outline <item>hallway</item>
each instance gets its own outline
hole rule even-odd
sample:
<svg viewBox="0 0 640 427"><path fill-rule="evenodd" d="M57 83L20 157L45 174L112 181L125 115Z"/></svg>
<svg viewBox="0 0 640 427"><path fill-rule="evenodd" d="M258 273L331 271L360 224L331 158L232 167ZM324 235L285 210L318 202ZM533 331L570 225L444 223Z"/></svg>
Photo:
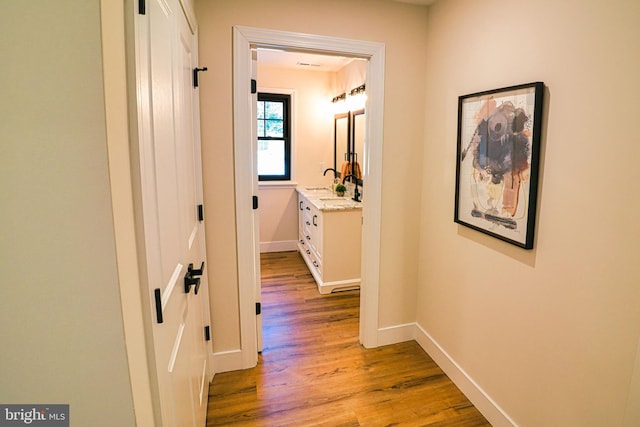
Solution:
<svg viewBox="0 0 640 427"><path fill-rule="evenodd" d="M210 387L207 426L229 425L308 426L324 425L329 426L437 425L476 426L490 425L415 341L366 350L358 343L359 291L350 291L321 295L298 252L261 254L264 350L255 369L216 374Z"/></svg>

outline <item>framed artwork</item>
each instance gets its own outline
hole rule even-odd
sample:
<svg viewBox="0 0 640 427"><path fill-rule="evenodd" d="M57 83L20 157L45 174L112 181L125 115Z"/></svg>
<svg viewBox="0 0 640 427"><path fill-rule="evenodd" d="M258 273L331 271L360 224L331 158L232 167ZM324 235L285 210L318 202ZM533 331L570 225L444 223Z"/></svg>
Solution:
<svg viewBox="0 0 640 427"><path fill-rule="evenodd" d="M542 106L544 87L542 82L526 84L472 94L459 97L455 203L454 222L526 249L533 249L536 208Z"/></svg>

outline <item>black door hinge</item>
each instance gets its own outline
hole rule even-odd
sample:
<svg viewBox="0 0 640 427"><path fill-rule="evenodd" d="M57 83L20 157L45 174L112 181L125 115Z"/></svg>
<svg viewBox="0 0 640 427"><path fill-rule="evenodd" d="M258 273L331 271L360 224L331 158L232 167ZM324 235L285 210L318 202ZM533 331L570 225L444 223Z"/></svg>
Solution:
<svg viewBox="0 0 640 427"><path fill-rule="evenodd" d="M138 4L139 12L140 15L145 15L146 13L146 4L145 0L138 0Z"/></svg>
<svg viewBox="0 0 640 427"><path fill-rule="evenodd" d="M197 207L197 211L198 221L201 222L204 220L203 205L201 204L200 203Z"/></svg>
<svg viewBox="0 0 640 427"><path fill-rule="evenodd" d="M257 81L255 79L251 79L251 94L256 94L257 92Z"/></svg>
<svg viewBox="0 0 640 427"><path fill-rule="evenodd" d="M194 88L199 86L198 75L199 72L204 71L206 72L209 69L206 67L199 68L197 67L193 69L193 84Z"/></svg>
<svg viewBox="0 0 640 427"><path fill-rule="evenodd" d="M156 288L154 291L154 296L156 309L156 313L157 323L161 324L163 321L162 305L161 290L160 288Z"/></svg>
<svg viewBox="0 0 640 427"><path fill-rule="evenodd" d="M261 313L261 304L262 303L258 302L256 304L256 315L260 315Z"/></svg>
<svg viewBox="0 0 640 427"><path fill-rule="evenodd" d="M210 326L205 326L204 329L205 337L205 341L210 341L211 339L210 330Z"/></svg>
<svg viewBox="0 0 640 427"><path fill-rule="evenodd" d="M258 196L254 196L256 195L252 196L252 202L253 208L254 210L258 209Z"/></svg>

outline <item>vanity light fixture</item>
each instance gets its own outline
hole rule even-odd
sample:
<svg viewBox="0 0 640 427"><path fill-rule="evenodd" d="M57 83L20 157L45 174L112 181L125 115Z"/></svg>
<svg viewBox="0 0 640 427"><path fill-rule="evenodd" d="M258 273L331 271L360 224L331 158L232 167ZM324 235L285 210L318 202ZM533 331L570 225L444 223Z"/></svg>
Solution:
<svg viewBox="0 0 640 427"><path fill-rule="evenodd" d="M352 88L348 95L352 97L355 96L363 94L366 92L366 88L365 84L363 84L353 89ZM347 99L347 94L346 92L341 94L334 97L333 96L332 102L335 103L341 101L346 101Z"/></svg>
<svg viewBox="0 0 640 427"><path fill-rule="evenodd" d="M366 87L364 83L363 84L357 87L352 89L349 94L351 96L355 96L357 95L364 94L366 90Z"/></svg>
<svg viewBox="0 0 640 427"><path fill-rule="evenodd" d="M352 89L347 93L346 92L336 96L331 100L334 105L334 114L343 112L354 111L360 109L365 108L366 98L366 87L364 83L359 86Z"/></svg>
<svg viewBox="0 0 640 427"><path fill-rule="evenodd" d="M346 93L342 93L342 94L335 96L332 100L333 103L336 103L340 101L345 101L347 96Z"/></svg>

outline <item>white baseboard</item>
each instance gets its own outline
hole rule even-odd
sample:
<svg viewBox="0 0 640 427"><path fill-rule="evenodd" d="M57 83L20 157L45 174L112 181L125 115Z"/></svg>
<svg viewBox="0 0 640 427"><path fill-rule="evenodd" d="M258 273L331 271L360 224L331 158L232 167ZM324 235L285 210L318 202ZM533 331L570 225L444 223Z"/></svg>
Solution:
<svg viewBox="0 0 640 427"><path fill-rule="evenodd" d="M378 345L382 346L414 340L415 338L416 323L411 323L390 327L382 328L378 329Z"/></svg>
<svg viewBox="0 0 640 427"><path fill-rule="evenodd" d="M464 370L418 323L411 323L378 329L378 347L412 340L416 340L421 347L434 361L494 427L512 427L517 425L506 413ZM213 353L213 365L215 373L227 372L244 369L241 350Z"/></svg>
<svg viewBox="0 0 640 427"><path fill-rule="evenodd" d="M233 350L231 351L213 353L213 367L215 373L227 372L244 369L243 363L242 352L241 350Z"/></svg>
<svg viewBox="0 0 640 427"><path fill-rule="evenodd" d="M502 409L464 370L423 328L419 325L415 323L415 338L418 343L454 383L494 427L510 426L511 427L517 425Z"/></svg>
<svg viewBox="0 0 640 427"><path fill-rule="evenodd" d="M412 340L416 340L421 347L436 363L494 427L508 426L512 427L517 425L496 403L424 329L416 323L411 323L378 329L378 345L383 346Z"/></svg>
<svg viewBox="0 0 640 427"><path fill-rule="evenodd" d="M293 251L297 250L297 240L291 240L287 241L260 242L260 253L276 252L280 252Z"/></svg>

